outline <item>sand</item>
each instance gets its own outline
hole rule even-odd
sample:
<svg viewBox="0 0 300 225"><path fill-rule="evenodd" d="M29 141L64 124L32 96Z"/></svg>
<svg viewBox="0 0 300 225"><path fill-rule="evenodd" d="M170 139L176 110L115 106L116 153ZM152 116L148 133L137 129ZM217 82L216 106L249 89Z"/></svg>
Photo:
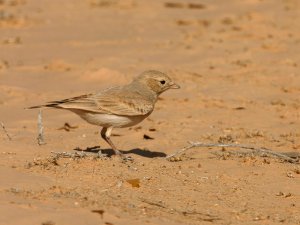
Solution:
<svg viewBox="0 0 300 225"><path fill-rule="evenodd" d="M200 141L206 143L231 143L270 148L277 152L291 152L300 153L300 77L299 70L300 54L300 2L296 0L229 0L152 1L140 0L0 0L0 118L12 140L0 129L0 225L28 224L53 225L70 224L109 225L130 224L169 225L190 224L300 224L300 166L271 157L263 157L253 154L234 154L242 151L237 148L192 148L174 162L166 161L165 156L187 146L187 141ZM161 96L152 115L142 123L134 127L114 130L112 139L119 149L133 158L133 162L121 162L118 158L111 156L112 151L100 137L98 127L88 124L71 112L49 109L43 111L45 145L37 145L37 110L23 110L26 107L96 91L109 86L125 84L141 72L150 69L157 69L168 73L183 88L169 91ZM85 153L89 156L81 158L55 158L52 152ZM99 149L110 157L97 158ZM145 139L145 134L153 139Z"/></svg>

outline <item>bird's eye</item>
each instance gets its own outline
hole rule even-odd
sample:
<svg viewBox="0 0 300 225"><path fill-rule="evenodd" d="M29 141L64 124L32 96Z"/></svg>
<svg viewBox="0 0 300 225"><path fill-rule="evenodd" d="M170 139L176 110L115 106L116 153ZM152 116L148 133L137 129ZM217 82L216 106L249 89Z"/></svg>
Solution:
<svg viewBox="0 0 300 225"><path fill-rule="evenodd" d="M162 80L159 82L163 85L167 82L164 80Z"/></svg>

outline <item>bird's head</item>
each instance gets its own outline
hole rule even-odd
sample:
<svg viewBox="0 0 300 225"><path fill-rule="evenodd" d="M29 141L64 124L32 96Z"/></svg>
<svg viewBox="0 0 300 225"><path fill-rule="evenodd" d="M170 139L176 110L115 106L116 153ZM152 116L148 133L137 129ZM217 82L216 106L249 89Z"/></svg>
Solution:
<svg viewBox="0 0 300 225"><path fill-rule="evenodd" d="M142 73L134 79L134 83L135 82L141 83L145 85L152 91L159 95L160 94L169 89L179 89L180 87L178 84L174 83L170 77L163 73L158 71L153 70L149 70Z"/></svg>

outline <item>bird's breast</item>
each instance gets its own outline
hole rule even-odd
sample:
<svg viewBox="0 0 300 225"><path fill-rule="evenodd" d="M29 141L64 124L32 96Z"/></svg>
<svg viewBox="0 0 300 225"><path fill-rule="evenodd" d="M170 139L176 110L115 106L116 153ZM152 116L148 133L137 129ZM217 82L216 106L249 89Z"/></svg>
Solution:
<svg viewBox="0 0 300 225"><path fill-rule="evenodd" d="M117 127L121 128L125 127L129 127L137 124L144 120L148 115L130 116L113 115L109 114L105 114L88 112L79 112L81 113L77 113L81 118L92 124L104 127Z"/></svg>

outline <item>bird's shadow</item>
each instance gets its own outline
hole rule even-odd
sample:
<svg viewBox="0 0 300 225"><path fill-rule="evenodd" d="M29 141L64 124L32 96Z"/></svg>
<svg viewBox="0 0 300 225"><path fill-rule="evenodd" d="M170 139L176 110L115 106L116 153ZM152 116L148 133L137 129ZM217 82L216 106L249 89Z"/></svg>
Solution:
<svg viewBox="0 0 300 225"><path fill-rule="evenodd" d="M154 151L141 149L140 148L137 148L126 151L124 150L119 150L124 154L134 154L142 156L148 158L164 157L168 156L165 153L161 152ZM100 150L101 152L101 153L106 155L110 158L113 154L114 156L114 151L111 149L101 149L100 146L95 146L93 147L88 147L85 149L77 148L73 150L78 151L80 151L92 153L98 153Z"/></svg>

